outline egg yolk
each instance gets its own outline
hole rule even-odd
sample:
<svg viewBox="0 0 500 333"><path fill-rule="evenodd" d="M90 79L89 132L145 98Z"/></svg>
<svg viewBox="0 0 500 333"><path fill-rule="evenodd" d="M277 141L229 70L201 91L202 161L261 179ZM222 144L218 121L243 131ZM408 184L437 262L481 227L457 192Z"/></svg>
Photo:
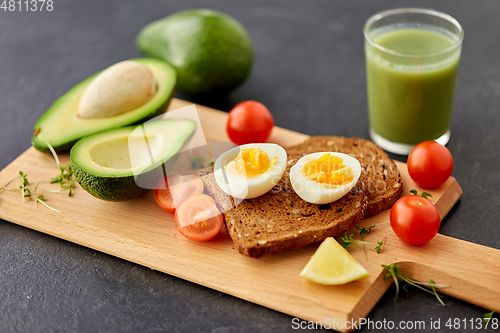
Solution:
<svg viewBox="0 0 500 333"><path fill-rule="evenodd" d="M224 168L228 171L237 176L245 178L255 178L267 172L272 164L266 152L265 152L258 148L251 148L247 149L242 149L236 158L229 162ZM274 164L277 160L276 155L273 159Z"/></svg>
<svg viewBox="0 0 500 333"><path fill-rule="evenodd" d="M339 187L348 184L354 180L354 174L352 168L343 164L343 159L337 156L333 156L329 153L325 153L318 159L307 162L303 167L302 172L305 177L316 182L325 187Z"/></svg>

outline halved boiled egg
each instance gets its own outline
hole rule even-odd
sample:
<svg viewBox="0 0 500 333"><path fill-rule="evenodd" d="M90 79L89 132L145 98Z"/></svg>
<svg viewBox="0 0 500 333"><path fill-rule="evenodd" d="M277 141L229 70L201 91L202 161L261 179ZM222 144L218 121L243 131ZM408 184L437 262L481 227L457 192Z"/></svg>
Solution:
<svg viewBox="0 0 500 333"><path fill-rule="evenodd" d="M297 163L290 169L290 178L293 189L303 200L315 204L325 204L330 203L339 199L349 192L356 185L361 173L361 165L357 159L343 153L329 152L320 152L307 155L299 159Z"/></svg>
<svg viewBox="0 0 500 333"><path fill-rule="evenodd" d="M281 178L285 170L287 163L287 155L285 149L278 145L265 143L263 144L248 144L236 147L220 155L217 159L214 165L214 176L219 187L227 194L239 199L251 199L262 195L271 190L278 182Z"/></svg>

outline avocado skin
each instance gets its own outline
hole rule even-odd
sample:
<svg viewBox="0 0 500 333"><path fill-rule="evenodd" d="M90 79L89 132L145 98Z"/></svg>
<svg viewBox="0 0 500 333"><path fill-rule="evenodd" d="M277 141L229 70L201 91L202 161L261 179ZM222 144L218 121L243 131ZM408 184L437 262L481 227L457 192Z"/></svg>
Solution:
<svg viewBox="0 0 500 333"><path fill-rule="evenodd" d="M139 196L147 190L138 186L137 185L134 176L118 177L112 177L94 176L84 171L71 162L71 166L77 181L83 189L95 197L106 201L119 202L129 200Z"/></svg>
<svg viewBox="0 0 500 333"><path fill-rule="evenodd" d="M32 136L31 142L32 146L42 153L50 153L50 150L46 144L41 142L34 136L33 138ZM54 150L58 153L63 153L69 151L71 148L78 140L74 140L76 141L69 142L66 144L60 146L54 147Z"/></svg>
<svg viewBox="0 0 500 333"><path fill-rule="evenodd" d="M176 68L178 76L178 86L185 92L189 94L202 97L208 95L225 95L241 85L248 77L251 71L253 60L253 51L251 41L247 32L241 24L230 16L216 11L205 9L192 9L183 11L153 22L142 29L136 40L137 48L146 55L164 60Z"/></svg>

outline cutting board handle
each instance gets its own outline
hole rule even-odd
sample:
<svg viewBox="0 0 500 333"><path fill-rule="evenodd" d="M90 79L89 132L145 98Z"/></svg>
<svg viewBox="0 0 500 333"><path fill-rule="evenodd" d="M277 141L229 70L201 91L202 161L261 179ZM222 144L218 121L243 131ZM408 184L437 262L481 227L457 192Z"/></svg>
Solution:
<svg viewBox="0 0 500 333"><path fill-rule="evenodd" d="M440 288L438 291L490 310L500 310L500 250L438 234L435 238L417 251L405 251L407 255L401 257L401 268L405 268L414 280L427 282L431 279L438 284L448 284L450 288ZM442 220L462 195L462 190L456 181L450 176L448 192L450 195L441 197L435 204Z"/></svg>
<svg viewBox="0 0 500 333"><path fill-rule="evenodd" d="M463 300L490 310L500 310L500 250L495 249L441 235L431 243L442 251L436 253L431 249L420 252L418 257L405 261L400 262L402 271L406 271L412 279L423 282L427 282L431 279L437 284L451 285L449 288L439 288L437 291ZM445 254L443 254L443 248L445 248Z"/></svg>

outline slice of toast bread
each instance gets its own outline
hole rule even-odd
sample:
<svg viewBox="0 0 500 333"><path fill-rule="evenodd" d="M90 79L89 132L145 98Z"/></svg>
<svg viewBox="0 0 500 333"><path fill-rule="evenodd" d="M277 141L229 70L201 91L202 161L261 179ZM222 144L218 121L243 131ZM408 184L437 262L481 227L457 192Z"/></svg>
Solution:
<svg viewBox="0 0 500 333"><path fill-rule="evenodd" d="M206 191L214 200L223 214L229 234L239 252L245 255L255 258L303 247L310 243L321 241L330 236L337 237L358 223L364 216L367 206L367 198L364 192L353 190L337 201L330 204L322 205L311 204L303 200L293 191L290 181L289 172L291 167L302 157L301 153L288 154L287 168L282 178L273 190L259 197L238 202L221 190L216 182L211 168L202 169L198 174L203 180Z"/></svg>
<svg viewBox="0 0 500 333"><path fill-rule="evenodd" d="M334 136L316 136L308 139L302 143L287 148L287 152L303 155L318 152L328 151L345 153L358 159L362 167L362 172L356 188L365 192L368 198L368 207L365 213L365 217L373 216L384 210L392 207L395 202L399 199L403 191L402 179L397 164L379 147L371 141L359 138L349 138Z"/></svg>

